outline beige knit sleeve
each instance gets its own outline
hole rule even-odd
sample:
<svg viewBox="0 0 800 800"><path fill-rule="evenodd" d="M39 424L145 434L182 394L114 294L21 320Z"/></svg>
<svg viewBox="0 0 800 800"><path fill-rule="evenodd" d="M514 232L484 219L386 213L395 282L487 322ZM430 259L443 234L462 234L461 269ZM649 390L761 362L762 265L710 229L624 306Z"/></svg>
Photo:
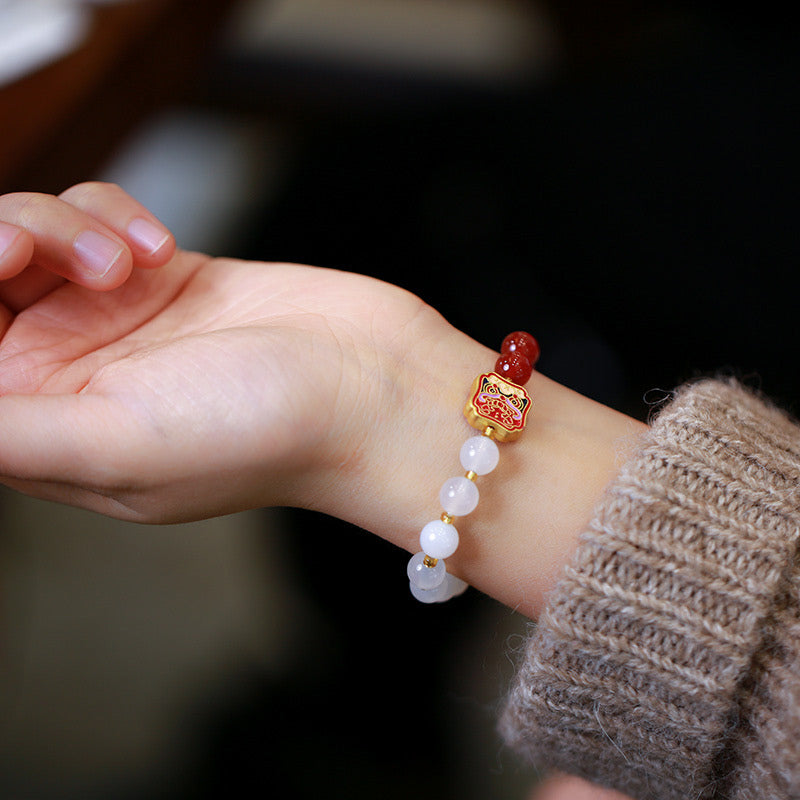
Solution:
<svg viewBox="0 0 800 800"><path fill-rule="evenodd" d="M729 800L800 798L800 573L796 554L800 525L800 428L785 415L734 383L706 380L682 389L654 422L641 449L606 492L570 566L554 591L531 637L500 724L506 740L542 768L556 768L620 790L638 799L725 798Z"/></svg>

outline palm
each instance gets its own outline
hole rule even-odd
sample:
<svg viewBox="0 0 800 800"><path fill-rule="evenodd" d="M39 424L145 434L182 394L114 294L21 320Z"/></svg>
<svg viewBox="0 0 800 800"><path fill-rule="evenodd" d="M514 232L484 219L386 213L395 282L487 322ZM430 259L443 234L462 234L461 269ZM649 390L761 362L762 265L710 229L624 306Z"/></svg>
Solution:
<svg viewBox="0 0 800 800"><path fill-rule="evenodd" d="M383 369L379 352L382 338L402 329L422 305L401 290L358 276L303 267L237 262L181 253L160 271L137 271L123 287L108 293L95 293L66 283L17 314L0 345L0 394L34 395L58 437L67 425L81 440L87 463L74 465L68 498L120 516L167 519L218 513L252 505L263 499L265 482L272 487L273 502L291 501L295 482L319 447L339 459L342 447L357 446L359 428L353 423L366 409L363 387ZM64 500L63 480L48 492L37 475L35 493ZM135 485L121 486L124 475L147 475ZM30 489L31 477L19 471L17 486Z"/></svg>

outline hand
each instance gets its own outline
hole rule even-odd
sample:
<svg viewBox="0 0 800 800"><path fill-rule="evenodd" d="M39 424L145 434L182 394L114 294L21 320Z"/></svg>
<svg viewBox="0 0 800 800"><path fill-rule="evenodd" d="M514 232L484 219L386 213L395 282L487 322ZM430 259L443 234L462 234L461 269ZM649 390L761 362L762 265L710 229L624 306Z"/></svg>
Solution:
<svg viewBox="0 0 800 800"><path fill-rule="evenodd" d="M376 395L393 390L391 352L418 315L446 328L440 317L403 290L365 277L298 266L237 262L178 252L162 270L131 269L158 264L167 248L164 244L153 253L138 253L127 235L131 217L142 219L144 212L116 187L89 183L66 194L83 202L72 206L45 196L0 198L0 209L16 209L11 221L29 223L4 263L7 275L20 272L23 253L33 251L41 267L0 284L7 330L0 344L0 472L5 483L39 496L77 504L119 517L149 521L189 519L268 504L313 504L316 489L310 476L352 459L383 404ZM74 244L87 231L98 232L119 245L119 254L100 287L119 286L107 292L91 291L99 282L76 263ZM66 283L56 273L84 284Z"/></svg>

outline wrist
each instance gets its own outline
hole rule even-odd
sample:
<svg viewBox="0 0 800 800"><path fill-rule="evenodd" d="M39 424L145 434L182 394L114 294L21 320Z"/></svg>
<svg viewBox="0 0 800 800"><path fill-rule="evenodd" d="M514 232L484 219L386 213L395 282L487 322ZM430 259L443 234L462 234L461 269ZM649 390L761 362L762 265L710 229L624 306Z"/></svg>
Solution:
<svg viewBox="0 0 800 800"><path fill-rule="evenodd" d="M589 520L592 509L644 431L645 425L580 395L535 372L527 386L534 402L525 432L517 442L500 444L500 463L492 474L477 480L481 498L476 511L456 522L460 537L459 549L447 562L448 571L504 603L534 617L541 610L544 594L552 587L576 547L578 535ZM413 553L419 550L419 532L426 523L439 517L438 489L447 478L463 473L457 457L463 441L476 433L465 420L461 410L475 375L491 369L498 354L453 328L432 309L426 308L379 354L381 382L371 393L370 407L356 412L361 437L350 437L351 452L343 455L318 484L323 487L313 507L358 525Z"/></svg>

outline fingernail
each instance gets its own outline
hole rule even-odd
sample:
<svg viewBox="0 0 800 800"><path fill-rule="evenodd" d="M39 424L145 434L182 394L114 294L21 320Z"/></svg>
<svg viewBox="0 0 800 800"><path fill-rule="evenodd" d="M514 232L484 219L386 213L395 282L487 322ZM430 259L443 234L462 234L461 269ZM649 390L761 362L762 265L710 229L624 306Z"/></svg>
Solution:
<svg viewBox="0 0 800 800"><path fill-rule="evenodd" d="M169 239L169 234L165 232L162 228L151 222L143 218L135 218L128 226L127 231L132 240L145 252L149 255L155 254Z"/></svg>
<svg viewBox="0 0 800 800"><path fill-rule="evenodd" d="M75 240L73 246L77 256L85 268L96 277L102 277L112 268L123 252L123 247L117 242L94 231L88 230L80 233Z"/></svg>

